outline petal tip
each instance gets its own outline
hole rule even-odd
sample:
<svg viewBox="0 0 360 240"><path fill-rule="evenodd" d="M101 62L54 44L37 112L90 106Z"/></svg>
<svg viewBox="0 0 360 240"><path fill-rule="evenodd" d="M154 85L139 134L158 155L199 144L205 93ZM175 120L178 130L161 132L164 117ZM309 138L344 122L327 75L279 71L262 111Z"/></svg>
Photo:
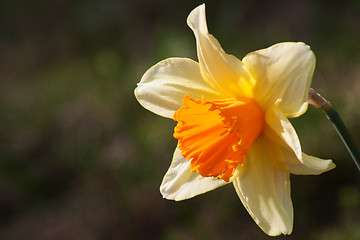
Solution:
<svg viewBox="0 0 360 240"><path fill-rule="evenodd" d="M191 11L189 15L188 14L187 22L188 26L195 32L199 31L202 32L207 32L207 26L205 14L205 3L203 3Z"/></svg>
<svg viewBox="0 0 360 240"><path fill-rule="evenodd" d="M333 161L329 159L331 161L327 169L327 171L329 171L335 168L336 168L336 165L337 164L333 163Z"/></svg>

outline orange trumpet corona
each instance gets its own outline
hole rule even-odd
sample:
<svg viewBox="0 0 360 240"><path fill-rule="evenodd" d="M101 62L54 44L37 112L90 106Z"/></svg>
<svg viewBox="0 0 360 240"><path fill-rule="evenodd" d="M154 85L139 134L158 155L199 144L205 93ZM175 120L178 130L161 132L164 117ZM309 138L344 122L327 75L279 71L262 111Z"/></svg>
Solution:
<svg viewBox="0 0 360 240"><path fill-rule="evenodd" d="M244 97L211 101L203 98L196 100L187 95L183 99L184 106L174 113L174 120L179 122L175 128L174 136L178 141L178 147L181 151L183 157L190 160L191 171L197 172L204 177L217 177L229 182L239 164L243 165L244 158L252 144L262 132L264 124L264 112L254 100Z"/></svg>

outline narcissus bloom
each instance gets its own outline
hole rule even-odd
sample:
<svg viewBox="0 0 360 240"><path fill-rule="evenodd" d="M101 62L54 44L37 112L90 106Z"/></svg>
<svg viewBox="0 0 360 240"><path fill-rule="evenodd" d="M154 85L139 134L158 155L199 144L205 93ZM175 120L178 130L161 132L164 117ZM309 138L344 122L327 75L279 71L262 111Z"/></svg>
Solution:
<svg viewBox="0 0 360 240"><path fill-rule="evenodd" d="M303 154L298 137L288 118L301 116L307 109L307 101L312 77L315 65L315 56L308 46L303 43L281 43L246 55L242 61L231 55L225 53L216 39L208 33L205 15L205 5L203 4L192 11L186 20L196 37L198 62L185 58L169 58L151 67L143 76L135 91L136 97L143 107L161 116L174 119L178 123L173 133L178 142L171 165L162 182L160 190L164 198L176 200L184 200L232 182L241 201L251 216L264 232L270 235L291 234L293 224L293 210L290 194L290 174L319 174L335 167L331 160L324 160Z"/></svg>

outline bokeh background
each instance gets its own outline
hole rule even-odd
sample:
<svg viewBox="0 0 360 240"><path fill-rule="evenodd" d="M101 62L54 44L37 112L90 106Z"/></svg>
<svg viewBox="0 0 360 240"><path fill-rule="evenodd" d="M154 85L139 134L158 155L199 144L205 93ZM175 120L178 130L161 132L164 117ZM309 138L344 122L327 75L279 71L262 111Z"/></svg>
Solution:
<svg viewBox="0 0 360 240"><path fill-rule="evenodd" d="M186 24L187 13L203 2L198 1L146 0L40 0L36 1L14 0L0 2L0 233L0 239L83 239L87 240L110 239L284 239L351 240L360 239L360 175L340 139L323 113L311 107L305 115L291 120L297 130L305 152L324 158L332 158L337 165L337 169L318 176L292 176L292 197L295 210L294 230L292 235L270 238L260 230L243 207L231 185L182 202L163 200L158 188L169 165L176 142L172 137L174 122L155 115L142 108L132 94L143 73L155 63L169 57L188 57L196 60L195 38ZM330 101L338 109L356 141L360 142L360 0L333 1L323 0L268 1L250 0L206 1L209 31L217 37L225 50L241 59L246 53L285 41L303 41L311 46L317 57L317 65L312 86Z"/></svg>

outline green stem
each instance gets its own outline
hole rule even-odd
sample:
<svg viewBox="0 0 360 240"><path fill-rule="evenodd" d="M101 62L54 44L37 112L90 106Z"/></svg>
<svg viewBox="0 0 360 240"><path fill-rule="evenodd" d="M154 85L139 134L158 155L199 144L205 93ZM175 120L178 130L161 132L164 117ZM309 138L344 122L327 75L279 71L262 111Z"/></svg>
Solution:
<svg viewBox="0 0 360 240"><path fill-rule="evenodd" d="M349 132L341 118L339 114L329 102L326 103L326 104L321 107L335 128L347 148L357 167L360 172L360 151L356 143Z"/></svg>

